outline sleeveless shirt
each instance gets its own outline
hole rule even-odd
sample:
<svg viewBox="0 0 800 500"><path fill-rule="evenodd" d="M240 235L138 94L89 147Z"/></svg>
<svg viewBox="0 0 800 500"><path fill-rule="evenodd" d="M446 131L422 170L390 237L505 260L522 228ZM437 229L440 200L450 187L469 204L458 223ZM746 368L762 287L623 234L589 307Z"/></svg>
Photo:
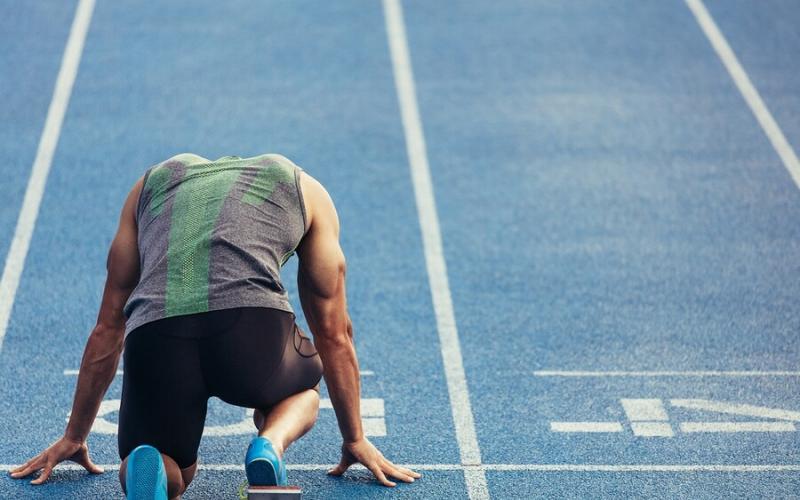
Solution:
<svg viewBox="0 0 800 500"><path fill-rule="evenodd" d="M300 182L300 168L282 155L269 154L248 158L229 156L213 161L185 152L147 169L136 212L140 261L140 279L125 305L126 336L137 327L162 318L237 307L267 307L293 312L280 278L280 268L293 253L305 233L306 221Z"/></svg>

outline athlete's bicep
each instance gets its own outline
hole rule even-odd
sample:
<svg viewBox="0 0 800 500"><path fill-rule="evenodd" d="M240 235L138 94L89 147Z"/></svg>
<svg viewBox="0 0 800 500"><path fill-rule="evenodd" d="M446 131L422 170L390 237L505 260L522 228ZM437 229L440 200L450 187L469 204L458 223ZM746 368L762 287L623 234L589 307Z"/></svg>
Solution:
<svg viewBox="0 0 800 500"><path fill-rule="evenodd" d="M297 253L300 261L298 272L298 279L304 290L315 295L329 298L336 294L338 289L337 285L344 271L345 261L339 242L339 221L334 204L324 187L317 181L304 173L303 180L303 190L307 212L310 218L310 226L303 239L297 249Z"/></svg>
<svg viewBox="0 0 800 500"><path fill-rule="evenodd" d="M142 179L140 179L129 193L122 210L117 231L109 249L107 260L107 277L100 310L98 317L98 324L116 328L124 327L125 319L123 311L125 303L139 280L139 253L137 240L138 234L136 219L136 210L140 193L142 188Z"/></svg>
<svg viewBox="0 0 800 500"><path fill-rule="evenodd" d="M304 193L312 214L310 227L297 250L299 259L298 276L298 287L302 306L312 331L316 335L338 334L347 318L346 309L345 276L346 267L345 258L339 243L339 222L333 203L324 188L314 180L314 185L306 188Z"/></svg>

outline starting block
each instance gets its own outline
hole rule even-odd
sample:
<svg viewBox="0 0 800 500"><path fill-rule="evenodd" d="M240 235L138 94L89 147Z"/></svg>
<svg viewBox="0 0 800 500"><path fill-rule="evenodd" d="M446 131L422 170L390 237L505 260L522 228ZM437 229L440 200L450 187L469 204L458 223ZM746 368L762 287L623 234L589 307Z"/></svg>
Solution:
<svg viewBox="0 0 800 500"><path fill-rule="evenodd" d="M245 481L240 486L238 496L239 500L301 500L301 488L298 486L251 486Z"/></svg>
<svg viewBox="0 0 800 500"><path fill-rule="evenodd" d="M301 500L301 488L298 486L249 486L247 489L247 500Z"/></svg>

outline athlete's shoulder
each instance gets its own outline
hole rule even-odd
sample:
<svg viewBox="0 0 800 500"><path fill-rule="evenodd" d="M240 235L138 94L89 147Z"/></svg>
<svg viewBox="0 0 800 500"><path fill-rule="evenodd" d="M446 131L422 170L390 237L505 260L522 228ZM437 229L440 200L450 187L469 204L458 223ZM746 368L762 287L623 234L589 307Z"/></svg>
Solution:
<svg viewBox="0 0 800 500"><path fill-rule="evenodd" d="M315 178L306 171L302 171L300 178L301 188L302 188L304 197L318 203L321 202L327 202L333 204L330 195L327 190L320 181Z"/></svg>
<svg viewBox="0 0 800 500"><path fill-rule="evenodd" d="M248 163L270 167L279 167L288 171L303 170L299 166L290 159L282 154L272 153L267 153L255 156L243 160Z"/></svg>
<svg viewBox="0 0 800 500"><path fill-rule="evenodd" d="M183 167L195 164L206 163L210 161L199 155L192 153L179 153L152 165L145 169L143 176L147 187L151 187L154 184L162 184L170 180L171 174L175 167Z"/></svg>
<svg viewBox="0 0 800 500"><path fill-rule="evenodd" d="M309 226L315 225L315 221L319 222L326 221L338 221L338 217L333 200L329 193L322 183L305 171L302 171L300 179L300 183L303 194L304 202Z"/></svg>
<svg viewBox="0 0 800 500"><path fill-rule="evenodd" d="M187 165L203 163L209 163L210 160L194 153L184 152L175 155L155 165L155 167L168 166L172 166L178 164L186 166Z"/></svg>
<svg viewBox="0 0 800 500"><path fill-rule="evenodd" d="M278 163L287 165L298 166L294 162L284 155L276 153L266 153L261 155L256 156L255 158L260 159L264 159Z"/></svg>

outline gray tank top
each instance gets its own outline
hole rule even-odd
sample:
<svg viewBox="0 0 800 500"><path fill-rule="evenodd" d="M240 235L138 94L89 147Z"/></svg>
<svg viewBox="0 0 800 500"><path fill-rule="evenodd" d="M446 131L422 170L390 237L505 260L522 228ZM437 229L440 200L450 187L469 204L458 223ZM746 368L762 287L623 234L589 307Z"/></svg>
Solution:
<svg viewBox="0 0 800 500"><path fill-rule="evenodd" d="M238 307L267 307L293 312L280 278L280 268L293 253L305 233L306 221L300 182L300 168L283 156L270 154L247 158L230 156L211 161L193 154L180 154L148 169L136 211L140 260L140 279L123 309L127 318L125 335L146 323L168 317Z"/></svg>

